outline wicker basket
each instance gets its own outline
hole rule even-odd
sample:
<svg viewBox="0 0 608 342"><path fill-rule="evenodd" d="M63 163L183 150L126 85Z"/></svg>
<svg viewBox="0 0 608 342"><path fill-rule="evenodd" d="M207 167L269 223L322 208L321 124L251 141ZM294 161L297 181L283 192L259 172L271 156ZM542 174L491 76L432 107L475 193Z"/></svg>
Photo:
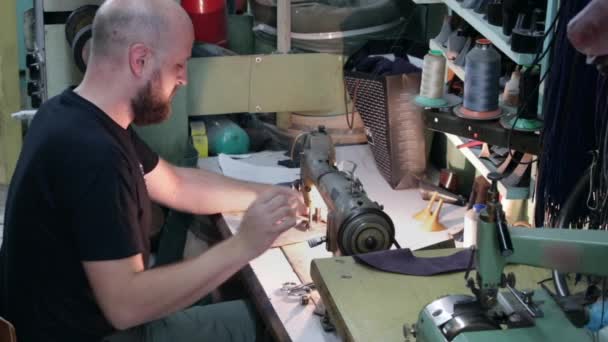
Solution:
<svg viewBox="0 0 608 342"><path fill-rule="evenodd" d="M368 142L372 150L377 165L383 176L393 189L403 189L415 187L424 174L427 163L426 135L421 109L414 103L414 99L419 90L420 80L420 73L385 76L372 75L358 72L344 71L345 83L349 94L364 123Z"/></svg>

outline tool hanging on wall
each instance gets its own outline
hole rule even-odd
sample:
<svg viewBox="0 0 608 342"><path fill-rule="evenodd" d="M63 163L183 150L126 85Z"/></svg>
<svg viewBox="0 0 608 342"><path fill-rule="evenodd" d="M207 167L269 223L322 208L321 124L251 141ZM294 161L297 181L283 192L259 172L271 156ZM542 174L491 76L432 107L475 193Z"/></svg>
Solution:
<svg viewBox="0 0 608 342"><path fill-rule="evenodd" d="M87 60L89 55L89 42L92 36L92 25L94 17L99 6L95 5L86 5L78 8L70 13L65 25L65 34L67 42L71 49L74 62L79 70L84 73L86 69Z"/></svg>
<svg viewBox="0 0 608 342"><path fill-rule="evenodd" d="M454 108L454 114L462 118L476 120L489 120L498 119L502 114L502 110L499 106L498 102L499 94L499 82L501 67L501 58L499 54L492 46L491 42L486 39L478 39L474 48L467 54L465 68L466 80L464 84L464 98L463 105Z"/></svg>

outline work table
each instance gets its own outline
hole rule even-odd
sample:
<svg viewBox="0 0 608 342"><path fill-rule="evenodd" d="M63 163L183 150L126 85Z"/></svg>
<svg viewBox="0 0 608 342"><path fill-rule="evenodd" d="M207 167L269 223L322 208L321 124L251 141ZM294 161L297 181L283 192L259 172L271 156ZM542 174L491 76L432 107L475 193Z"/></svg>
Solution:
<svg viewBox="0 0 608 342"><path fill-rule="evenodd" d="M312 300L308 305L301 305L298 299L289 297L281 289L284 282L303 284L311 282L310 269L312 260L332 257L330 253L326 251L324 245L311 249L305 241L280 247L272 248L250 262L243 272L246 284L258 309L278 340L285 341L336 341L340 340L334 332L325 332L320 322L321 317L315 314L315 304L319 299L318 294L313 291ZM360 178L364 188L371 199L383 205L385 211L394 222L396 231L395 238L403 248L417 250L450 240L447 231L433 232L426 232L420 229L421 223L412 219L412 215L427 206L428 202L422 200L418 189L392 190L377 169L371 150L367 144L336 147L336 162L347 160L355 162L358 166L354 175ZM444 204L439 221L449 228L462 226L465 208ZM216 223L224 236L229 237L237 232L242 213L225 213L216 216ZM263 152L254 154L241 160L256 165L277 166L277 161L287 159L284 152ZM217 158L199 159L199 167L221 173ZM317 313L325 311L321 309Z"/></svg>

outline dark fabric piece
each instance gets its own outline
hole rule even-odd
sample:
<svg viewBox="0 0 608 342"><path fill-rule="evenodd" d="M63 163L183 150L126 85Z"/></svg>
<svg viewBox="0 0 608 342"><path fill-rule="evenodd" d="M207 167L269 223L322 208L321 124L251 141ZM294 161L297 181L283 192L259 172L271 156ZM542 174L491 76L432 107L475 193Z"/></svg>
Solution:
<svg viewBox="0 0 608 342"><path fill-rule="evenodd" d="M149 250L150 201L143 176L157 165L158 157L137 136L131 128L124 130L97 107L69 89L42 104L29 128L18 163L9 188L4 223L4 240L0 254L0 313L15 325L20 342L41 341L95 341L113 330L97 305L82 265L82 261L118 259L141 253L147 261Z"/></svg>
<svg viewBox="0 0 608 342"><path fill-rule="evenodd" d="M419 68L409 62L408 58L396 57L394 61L393 61L381 56L374 56L370 57L367 57L361 60L355 67L356 71L376 75L383 76L405 74L422 72Z"/></svg>
<svg viewBox="0 0 608 342"><path fill-rule="evenodd" d="M395 58L397 59L393 62L391 74L402 74L417 73L421 72L421 69L409 62L409 60L401 58Z"/></svg>
<svg viewBox="0 0 608 342"><path fill-rule="evenodd" d="M594 66L586 64L586 57L574 50L567 37L567 23L590 1L586 0L574 0L564 2L557 24L557 31L551 57L552 61L550 72L547 79L543 112L544 118L544 126L541 137L543 152L540 158L540 164L537 191L538 195L535 210L535 221L538 226L553 226L560 208L566 200L577 182L591 163L592 158L589 152L599 147L605 125L606 109L606 92L601 90L600 76ZM585 216L587 209L582 205L579 210L579 216ZM604 103L603 110L596 106L598 100Z"/></svg>
<svg viewBox="0 0 608 342"><path fill-rule="evenodd" d="M468 249L455 253L451 255L442 257L422 258L414 256L410 249L396 249L356 255L353 256L358 263L364 264L382 271L408 275L423 276L428 276L445 273L463 271L468 268L472 251Z"/></svg>

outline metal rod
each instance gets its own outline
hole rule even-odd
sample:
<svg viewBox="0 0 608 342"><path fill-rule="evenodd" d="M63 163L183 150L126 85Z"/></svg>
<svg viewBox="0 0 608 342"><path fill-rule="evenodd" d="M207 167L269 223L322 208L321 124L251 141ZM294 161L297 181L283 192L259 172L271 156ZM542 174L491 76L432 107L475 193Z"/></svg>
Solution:
<svg viewBox="0 0 608 342"><path fill-rule="evenodd" d="M291 49L291 0L277 0L277 49L279 53L288 53Z"/></svg>
<svg viewBox="0 0 608 342"><path fill-rule="evenodd" d="M546 36L544 40L543 47L543 51L548 48L549 44L551 41L553 33L548 31L550 25L556 17L557 13L558 0L548 0L547 5L545 20L545 24ZM539 88L538 112L536 112L540 114L538 116L542 118L542 111L543 107L546 82L543 82ZM552 52L550 50L541 62L541 75L544 75L547 70L548 70L551 58Z"/></svg>

